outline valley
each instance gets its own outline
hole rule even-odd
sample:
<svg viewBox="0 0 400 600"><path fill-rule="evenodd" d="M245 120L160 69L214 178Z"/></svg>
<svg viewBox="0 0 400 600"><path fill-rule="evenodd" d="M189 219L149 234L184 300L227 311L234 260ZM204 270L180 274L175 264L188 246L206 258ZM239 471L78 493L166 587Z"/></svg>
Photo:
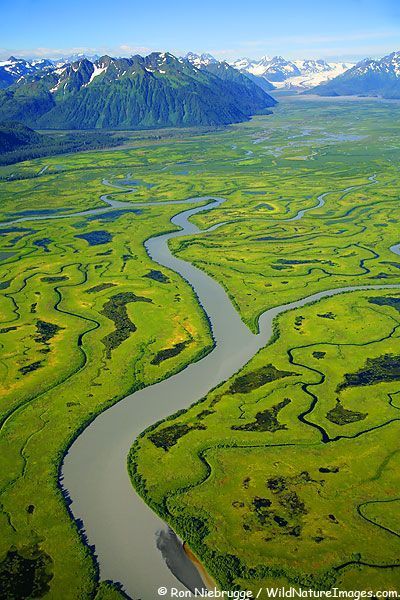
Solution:
<svg viewBox="0 0 400 600"><path fill-rule="evenodd" d="M22 591L59 599L67 588L71 598L152 598L159 573L173 581L153 536L161 525L154 512L185 540L222 589L248 589L283 584L344 588L394 588L400 581L396 481L399 371L398 311L400 307L397 108L388 102L342 102L283 100L274 112L224 129L135 140L135 146L41 158L0 168L2 402L1 449L2 526L0 579L16 597ZM153 555L154 580L149 580L140 560L143 546ZM130 479L151 510L133 492L126 468L128 452ZM28 564L30 578L22 579ZM10 568L17 575L9 582Z"/></svg>

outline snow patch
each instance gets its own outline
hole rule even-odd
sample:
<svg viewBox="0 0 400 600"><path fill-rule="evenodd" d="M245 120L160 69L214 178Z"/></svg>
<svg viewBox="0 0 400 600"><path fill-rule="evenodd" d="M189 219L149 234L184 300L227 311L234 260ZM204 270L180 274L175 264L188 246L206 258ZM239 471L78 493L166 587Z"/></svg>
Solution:
<svg viewBox="0 0 400 600"><path fill-rule="evenodd" d="M99 67L94 64L94 70L87 85L91 85L89 84L97 77L106 71L106 67Z"/></svg>

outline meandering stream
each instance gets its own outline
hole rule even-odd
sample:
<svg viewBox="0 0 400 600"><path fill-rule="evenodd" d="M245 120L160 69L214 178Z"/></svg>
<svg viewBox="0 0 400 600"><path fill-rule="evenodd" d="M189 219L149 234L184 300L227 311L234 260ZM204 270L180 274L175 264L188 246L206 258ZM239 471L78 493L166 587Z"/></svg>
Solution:
<svg viewBox="0 0 400 600"><path fill-rule="evenodd" d="M128 396L98 416L75 441L64 459L61 482L72 501L70 508L76 519L82 519L89 543L94 545L99 564L101 578L121 582L126 593L134 599L155 600L159 586L193 589L202 585L198 572L183 552L177 539L134 491L129 478L126 465L128 452L135 438L147 427L196 401L217 385L231 376L250 360L260 348L266 345L272 334L272 326L274 318L285 311L303 306L322 298L352 290L400 288L395 285L352 286L319 292L306 298L265 311L259 319L259 334L253 334L243 322L223 288L208 275L191 264L173 256L168 247L169 239L203 232L188 220L196 213L217 208L224 200L220 198L204 197L166 204L210 201L207 205L188 209L174 216L170 222L180 227L180 231L155 236L146 241L145 248L153 261L178 273L191 285L210 322L215 343L214 350L197 362L189 365L179 373ZM109 199L106 195L101 198L111 207L70 214L17 219L14 223L29 220L80 216L133 205ZM324 205L325 193L318 198L317 209ZM301 219L310 209L303 209L293 219ZM135 203L133 207L150 206L156 203ZM393 252L400 255L400 245L390 247Z"/></svg>

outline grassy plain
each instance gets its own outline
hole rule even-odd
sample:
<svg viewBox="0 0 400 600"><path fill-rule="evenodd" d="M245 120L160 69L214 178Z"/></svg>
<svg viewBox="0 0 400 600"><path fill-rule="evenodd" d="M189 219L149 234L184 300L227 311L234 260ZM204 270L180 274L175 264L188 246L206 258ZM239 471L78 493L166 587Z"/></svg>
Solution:
<svg viewBox="0 0 400 600"><path fill-rule="evenodd" d="M398 335L400 296L397 292L361 292L337 296L280 316L278 339L261 351L239 374L213 391L185 413L151 428L136 442L131 453L131 475L138 491L189 543L223 589L237 586L258 592L259 586L290 584L326 588L335 585L345 589L398 589L400 582L398 496L398 450L400 351ZM231 182L243 183L216 212L195 216L200 227L227 220L228 224L203 236L176 239L170 244L175 254L198 265L223 284L247 324L256 331L258 315L266 309L326 289L358 284L399 283L400 260L388 248L398 242L398 127L392 112L381 105L324 105L304 104L281 108L252 144L240 146L243 158L237 159ZM324 206L305 214L301 220L289 220L298 210L316 206L320 195L327 192ZM240 128L249 133L257 120Z"/></svg>
<svg viewBox="0 0 400 600"><path fill-rule="evenodd" d="M346 587L346 576L352 571L352 589L376 589L374 577L363 565L400 565L398 558L400 530L397 475L399 466L398 429L400 417L398 396L399 382L399 317L400 295L365 291L341 295L284 314L278 319L279 337L265 348L236 376L213 391L183 415L164 423L147 433L134 446L131 457L137 464L134 476L137 487L153 505L188 541L224 590L236 585L258 592L259 585L274 586L277 578L282 582L317 588ZM366 383L363 379L341 389L347 374L364 373L369 359L379 363L374 372L377 378ZM400 581L400 568L386 569L383 589L396 588ZM396 365L393 372L382 357L395 356ZM376 299L385 301L376 311Z"/></svg>
<svg viewBox="0 0 400 600"><path fill-rule="evenodd" d="M142 242L154 232L171 229L169 218L177 209L165 206L140 213L120 211L109 217L92 219L80 217L60 220L31 221L2 228L3 256L1 288L1 457L0 461L1 511L0 519L2 568L0 576L9 598L40 597L49 589L49 598L91 598L96 592L96 569L88 548L81 543L76 525L71 521L57 481L60 462L64 452L81 428L97 414L133 390L162 378L193 360L211 344L207 321L198 306L193 293L175 274L156 267L147 256ZM34 561L30 576L23 578L24 559ZM167 351L178 344L181 352L170 357ZM19 585L15 571L26 582ZM106 597L110 589L104 588L100 597Z"/></svg>
<svg viewBox="0 0 400 600"><path fill-rule="evenodd" d="M278 340L258 354L236 379L227 383L168 425L175 428L163 435L164 423L141 437L131 457L138 461L135 482L150 504L184 535L223 587L308 577L314 586L334 580L351 587L365 578L395 585L400 570L365 567L398 559L399 524L396 509L396 429L398 373L388 359L378 367L393 379L336 390L349 374L370 369L366 361L399 354L396 303L370 302L371 298L398 297L392 292L359 292L340 296L280 317ZM172 229L169 220L178 208L166 205L113 214L26 222L0 226L1 459L0 582L10 582L9 598L44 596L58 598L115 598L117 590L97 581L96 565L70 516L56 480L64 451L86 423L130 391L166 376L194 359L212 344L207 324L190 288L175 274L150 262L142 242L152 234ZM275 114L223 130L161 139L133 139L131 148L58 156L0 168L0 221L9 222L18 217L64 214L103 206L102 193L126 201L128 210L138 201L178 200L210 194L228 199L218 210L194 217L200 226L231 221L211 234L173 241L176 254L199 265L224 285L246 323L255 330L258 314L269 307L340 285L399 283L400 260L387 249L398 241L398 130L396 105L362 102L350 106L307 101L279 106ZM135 194L110 190L102 181L137 181ZM325 206L296 221L283 221L316 204L318 195L329 191ZM206 428L179 436L184 426L200 419ZM282 477L277 492L265 482ZM318 555L318 564L306 565L306 555ZM349 542L354 531L359 532L360 546ZM337 472L321 473L318 469L339 467ZM182 351L177 355L167 351L178 344ZM31 577L19 580L19 575L27 569ZM354 563L335 572L347 560Z"/></svg>

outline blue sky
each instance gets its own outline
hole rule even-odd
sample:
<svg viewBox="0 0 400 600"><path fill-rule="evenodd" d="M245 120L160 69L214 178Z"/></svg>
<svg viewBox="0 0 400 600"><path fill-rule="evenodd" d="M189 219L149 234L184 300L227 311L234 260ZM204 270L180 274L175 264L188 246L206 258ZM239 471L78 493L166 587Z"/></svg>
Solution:
<svg viewBox="0 0 400 600"><path fill-rule="evenodd" d="M230 59L245 56L258 59L263 55L282 55L289 58L320 58L352 60L368 56L381 56L400 48L400 0L273 0L253 0L249 2L242 0L199 0L151 0L147 1L121 0L114 2L107 0L65 0L61 2L52 0L0 0L1 22L0 57L7 57L10 53L22 56L44 56L55 57L75 52L106 53L118 56L149 52L153 50L167 50L178 55L191 50L197 52L210 52L218 58Z"/></svg>

